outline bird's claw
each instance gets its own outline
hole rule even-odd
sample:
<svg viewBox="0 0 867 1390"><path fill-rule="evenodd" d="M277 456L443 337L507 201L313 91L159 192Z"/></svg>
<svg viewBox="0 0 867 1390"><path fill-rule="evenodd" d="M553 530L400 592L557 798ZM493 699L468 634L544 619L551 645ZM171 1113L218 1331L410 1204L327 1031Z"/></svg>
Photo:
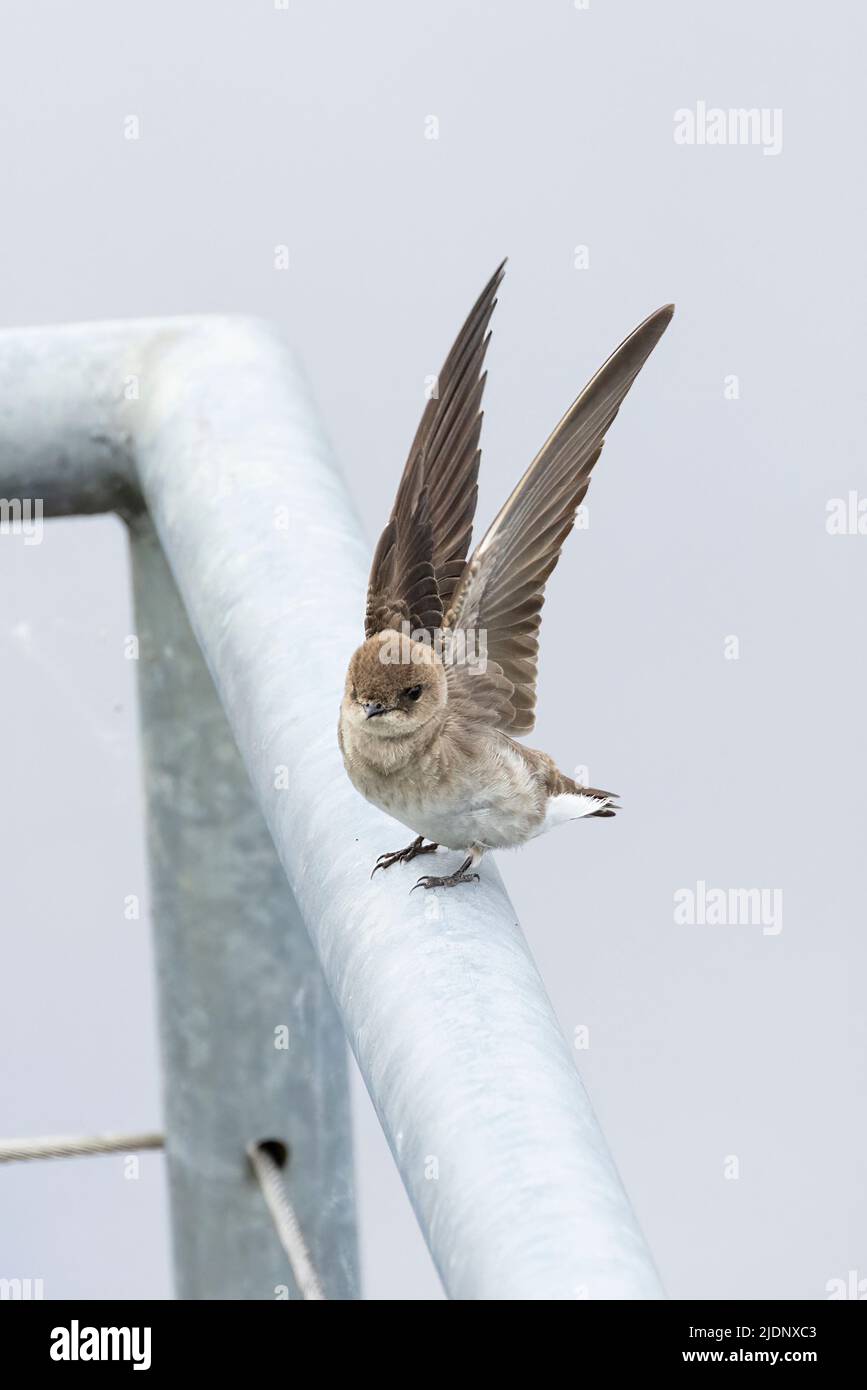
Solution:
<svg viewBox="0 0 867 1390"><path fill-rule="evenodd" d="M411 892L420 887L426 890L438 887L454 887L461 883L467 883L480 880L479 873L456 873L449 876L424 876L417 881Z"/></svg>
<svg viewBox="0 0 867 1390"><path fill-rule="evenodd" d="M387 852L379 856L370 875L371 879L379 869L385 869L396 863L408 862L418 855L434 852L437 848L437 844L424 845L422 837L418 837L412 844L398 851Z"/></svg>
<svg viewBox="0 0 867 1390"><path fill-rule="evenodd" d="M379 869L384 869L391 866L394 862L400 862L404 856L404 851L385 853L379 856L370 875L371 879Z"/></svg>

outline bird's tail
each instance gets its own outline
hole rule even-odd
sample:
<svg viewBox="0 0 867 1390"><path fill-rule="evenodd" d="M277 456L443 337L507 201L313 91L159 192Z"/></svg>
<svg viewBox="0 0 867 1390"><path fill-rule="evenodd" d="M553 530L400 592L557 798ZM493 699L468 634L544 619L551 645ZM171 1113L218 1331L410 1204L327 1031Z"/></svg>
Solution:
<svg viewBox="0 0 867 1390"><path fill-rule="evenodd" d="M588 809L584 811L584 816L616 816L619 809L618 803L619 799L616 791L603 791L598 787L582 787L581 783L574 783L569 777L571 794L575 796L584 796L588 802ZM596 802L595 808L590 804Z"/></svg>
<svg viewBox="0 0 867 1390"><path fill-rule="evenodd" d="M610 817L615 815L620 808L618 795L601 789L584 786L561 774L564 783L563 792L585 799L587 804L587 809L579 813L583 816Z"/></svg>
<svg viewBox="0 0 867 1390"><path fill-rule="evenodd" d="M601 803L599 809L588 813L593 816L604 817L613 817L620 808L618 795L597 789L585 788L583 794L600 799Z"/></svg>

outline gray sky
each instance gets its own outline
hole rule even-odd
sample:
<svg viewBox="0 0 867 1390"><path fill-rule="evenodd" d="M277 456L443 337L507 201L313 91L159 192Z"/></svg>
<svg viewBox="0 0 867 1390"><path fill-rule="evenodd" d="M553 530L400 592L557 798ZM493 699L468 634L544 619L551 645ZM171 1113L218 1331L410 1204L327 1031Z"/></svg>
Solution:
<svg viewBox="0 0 867 1390"><path fill-rule="evenodd" d="M865 495L860 330L864 317L860 91L864 23L859 6L619 0L417 4L127 3L6 3L0 33L0 141L5 211L0 237L2 325L236 309L276 320L300 351L371 541L384 520L423 402L423 390L493 266L510 255L489 355L480 522L485 524L589 374L650 309L674 299L678 313L615 424L589 494L590 529L573 535L549 588L542 633L539 720L530 742L623 796L617 821L573 825L498 861L566 1032L590 1029L577 1060L670 1294L682 1297L825 1297L828 1280L867 1270L863 1013L854 995L867 965L863 921L863 608L867 535L828 533L829 502ZM0 812L5 891L0 1128L5 1136L159 1125L159 1096L148 923L124 920L124 896L146 892L133 668L122 649L132 625L123 528L112 519L50 523L40 547L0 535L0 639L5 760ZM115 1158L0 1171L0 1275L44 1278L47 1297L168 1295L163 1160L146 1154L136 1183ZM439 1287L361 1084L355 1112L366 1296L436 1298ZM702 883L710 890L766 889L772 922L675 921L675 895ZM755 143L712 144L717 110L757 109Z"/></svg>

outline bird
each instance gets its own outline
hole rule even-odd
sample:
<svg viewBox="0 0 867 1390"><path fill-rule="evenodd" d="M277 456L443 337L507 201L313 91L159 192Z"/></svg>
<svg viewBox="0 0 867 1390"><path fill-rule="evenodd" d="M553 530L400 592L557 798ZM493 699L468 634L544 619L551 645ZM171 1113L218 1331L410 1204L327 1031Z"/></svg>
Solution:
<svg viewBox="0 0 867 1390"><path fill-rule="evenodd" d="M482 290L451 349L423 411L388 521L375 549L368 583L363 641L349 661L338 726L338 740L348 778L363 797L412 831L415 837L407 847L379 855L371 874L443 849L461 852L462 860L452 872L421 876L412 889L444 889L478 881L477 867L486 851L518 847L560 824L584 817L609 818L620 808L617 794L581 785L559 769L553 758L518 741L534 728L541 614L546 586L583 501L607 432L637 375L670 322L675 306L669 303L650 315L625 339L583 389L540 450L470 556L477 493L489 325L505 269L505 260Z"/></svg>

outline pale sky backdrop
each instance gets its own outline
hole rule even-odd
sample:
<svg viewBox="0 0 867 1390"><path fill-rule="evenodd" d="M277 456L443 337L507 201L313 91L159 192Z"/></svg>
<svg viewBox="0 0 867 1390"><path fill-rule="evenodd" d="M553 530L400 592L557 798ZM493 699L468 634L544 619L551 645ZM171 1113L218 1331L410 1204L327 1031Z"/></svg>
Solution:
<svg viewBox="0 0 867 1390"><path fill-rule="evenodd" d="M867 1274L864 1081L864 605L867 535L827 533L830 501L864 494L863 6L749 0L439 1L268 1L7 0L0 23L1 325L235 310L275 320L300 351L371 543L385 518L431 376L491 269L509 254L489 358L480 521L486 523L579 388L624 335L655 306L674 299L678 314L617 420L589 495L590 528L571 537L544 610L537 745L624 798L619 819L569 826L499 863L566 1033L588 1027L590 1046L575 1055L670 1295L823 1298L829 1280ZM149 922L124 920L124 896L146 891L134 676L122 643L132 624L124 529L106 518L50 523L40 547L0 535L3 947L0 975L0 1132L6 1136L159 1126L160 1108ZM169 1296L163 1159L146 1154L139 1182L124 1181L119 1157L0 1170L0 1276L44 1278L47 1297ZM442 1294L367 1098L355 1077L358 1183L366 1297L428 1299ZM697 885L781 890L782 929L674 921L674 893ZM677 111L765 109L782 144L676 144ZM275 269L275 247L287 246L289 269Z"/></svg>

